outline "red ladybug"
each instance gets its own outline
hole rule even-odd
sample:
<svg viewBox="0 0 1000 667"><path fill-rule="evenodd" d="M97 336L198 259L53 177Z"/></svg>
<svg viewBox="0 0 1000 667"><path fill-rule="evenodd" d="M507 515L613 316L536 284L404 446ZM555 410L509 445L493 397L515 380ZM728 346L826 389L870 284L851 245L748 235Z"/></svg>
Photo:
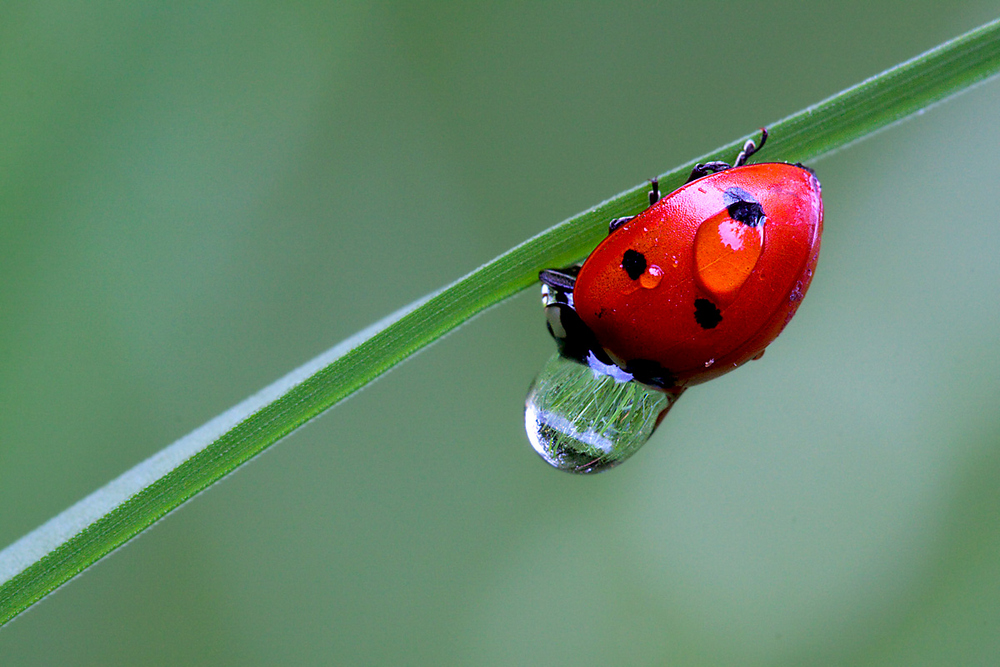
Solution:
<svg viewBox="0 0 1000 667"><path fill-rule="evenodd" d="M759 147L749 140L732 167L722 162L696 166L687 184L660 199L655 180L650 195L650 207L635 217L612 221L609 236L594 250L581 267L540 272L550 329L563 353L602 371L674 392L721 375L762 354L794 314L811 281L819 254L823 212L820 184L812 171L802 166L783 163L743 164ZM768 135L762 131L761 147Z"/></svg>

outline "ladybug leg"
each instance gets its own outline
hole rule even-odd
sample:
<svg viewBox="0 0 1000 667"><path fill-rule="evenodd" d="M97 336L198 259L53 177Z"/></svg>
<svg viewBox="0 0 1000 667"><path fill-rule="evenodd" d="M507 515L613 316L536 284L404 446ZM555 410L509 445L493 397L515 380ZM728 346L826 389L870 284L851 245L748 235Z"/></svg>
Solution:
<svg viewBox="0 0 1000 667"><path fill-rule="evenodd" d="M628 216L612 219L609 223L609 235L634 218L636 216Z"/></svg>
<svg viewBox="0 0 1000 667"><path fill-rule="evenodd" d="M653 178L649 180L651 186L651 190L648 194L649 204L650 207L654 205L659 201L661 197L659 189L658 178ZM636 216L627 216L613 219L609 223L609 235L634 218Z"/></svg>
<svg viewBox="0 0 1000 667"><path fill-rule="evenodd" d="M761 136L759 144L755 143L752 139L746 141L742 149L731 166L738 167L744 165L747 159L749 158L763 147L768 137L768 131L764 128L760 128L761 132ZM687 182L689 183L697 179L710 174L726 170L731 168L728 163L717 161L705 163L699 163L695 165Z"/></svg>
<svg viewBox="0 0 1000 667"><path fill-rule="evenodd" d="M702 163L696 164L691 173L687 181L689 183L702 177L710 174L726 170L730 168L730 164L720 161L715 161L702 164Z"/></svg>
<svg viewBox="0 0 1000 667"><path fill-rule="evenodd" d="M658 182L658 178L650 179L651 189L648 195L650 207L654 205L659 201L660 197L659 187Z"/></svg>
<svg viewBox="0 0 1000 667"><path fill-rule="evenodd" d="M733 166L736 167L744 165L746 160L763 147L768 137L768 133L766 128L760 128L761 132L761 137L759 145L755 143L752 139L748 140L744 145L741 151L734 162Z"/></svg>
<svg viewBox="0 0 1000 667"><path fill-rule="evenodd" d="M554 288L558 290L572 292L575 286L576 276L566 270L545 269L539 272L539 279L542 284Z"/></svg>

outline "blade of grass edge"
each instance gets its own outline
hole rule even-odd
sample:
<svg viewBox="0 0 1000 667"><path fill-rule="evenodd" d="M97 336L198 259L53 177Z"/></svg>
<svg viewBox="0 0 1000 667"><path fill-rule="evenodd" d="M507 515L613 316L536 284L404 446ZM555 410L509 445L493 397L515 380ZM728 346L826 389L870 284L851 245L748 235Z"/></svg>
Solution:
<svg viewBox="0 0 1000 667"><path fill-rule="evenodd" d="M404 308L307 363L135 467L0 552L0 625L4 624L187 501L305 423L346 398L405 359L479 313L536 282L539 269L568 264L584 256L603 237L608 219L637 213L645 207L647 184L641 184L561 223L528 240L443 289ZM986 80L1000 71L1000 20L986 24L770 126L770 140L757 157L791 162L812 160L859 140ZM662 190L669 192L681 183L695 162L732 158L746 137L661 175Z"/></svg>

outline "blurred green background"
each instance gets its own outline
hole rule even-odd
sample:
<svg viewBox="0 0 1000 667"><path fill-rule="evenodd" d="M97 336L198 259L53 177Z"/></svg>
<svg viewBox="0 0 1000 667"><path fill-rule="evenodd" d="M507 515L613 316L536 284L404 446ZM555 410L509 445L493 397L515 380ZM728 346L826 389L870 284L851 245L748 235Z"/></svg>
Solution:
<svg viewBox="0 0 1000 667"><path fill-rule="evenodd" d="M0 631L2 665L439 664L516 665L993 665L1000 653L1000 238L996 198L1000 166L1000 84L992 82L897 128L817 162L827 204L824 249L809 298L764 360L686 394L649 444L625 466L594 478L574 478L545 467L523 436L522 403L528 384L552 350L534 289L489 311L218 485ZM996 8L985 2L525 3L171 3L45 2L3 2L0 19L0 543L5 546L143 459L299 364L393 310L451 281L525 238L638 182L823 98L994 17Z"/></svg>

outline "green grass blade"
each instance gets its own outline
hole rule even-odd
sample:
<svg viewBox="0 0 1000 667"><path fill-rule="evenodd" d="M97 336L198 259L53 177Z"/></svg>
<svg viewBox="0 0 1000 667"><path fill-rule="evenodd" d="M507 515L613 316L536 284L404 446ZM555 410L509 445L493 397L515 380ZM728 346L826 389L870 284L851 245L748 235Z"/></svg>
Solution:
<svg viewBox="0 0 1000 667"><path fill-rule="evenodd" d="M274 443L478 313L536 282L539 269L567 264L584 256L605 234L607 219L636 213L645 207L647 184L639 185L534 237L440 291L412 305L325 353L158 453L0 552L0 626L28 607ZM807 161L852 143L985 80L1000 71L1000 22L994 21L770 126L771 139L756 160ZM665 192L680 184L696 161L732 159L745 137L660 176Z"/></svg>

